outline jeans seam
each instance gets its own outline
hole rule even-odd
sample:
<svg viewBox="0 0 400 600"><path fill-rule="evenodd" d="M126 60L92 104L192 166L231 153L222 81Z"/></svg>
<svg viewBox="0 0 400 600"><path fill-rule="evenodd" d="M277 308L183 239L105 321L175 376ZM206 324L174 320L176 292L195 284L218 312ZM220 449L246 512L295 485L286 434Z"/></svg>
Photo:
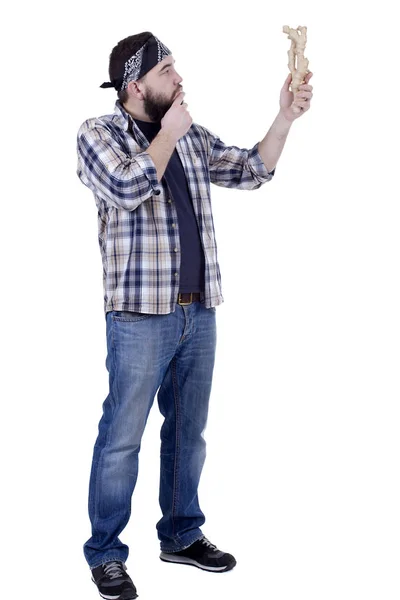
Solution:
<svg viewBox="0 0 400 600"><path fill-rule="evenodd" d="M105 451L108 446L109 445L112 427L112 423L111 423L107 433L107 436L104 447L102 449L97 466L94 497L95 497L95 512L93 522L93 527L94 529L98 520L98 515L97 510L99 506L99 489L98 485L99 475L104 457ZM114 331L113 322L111 322L111 335L112 339L111 348L111 373L114 373L114 379L112 383L112 389L115 385L115 380L117 380L117 377L115 377L116 367L115 355L114 340ZM117 407L114 405L115 397L111 403L111 398L113 395L113 391L114 390L110 389L110 395L109 399L111 404L112 410L113 412Z"/></svg>
<svg viewBox="0 0 400 600"><path fill-rule="evenodd" d="M179 458L179 408L178 395L176 392L177 388L176 367L176 360L174 356L172 363L172 371L173 391L175 404L176 426L176 439L175 441L176 445L175 449L174 466L174 476L173 499L171 515L172 521L172 536L175 537L175 520L174 520L177 502L177 498L178 492L177 493L178 486L177 482L178 478Z"/></svg>

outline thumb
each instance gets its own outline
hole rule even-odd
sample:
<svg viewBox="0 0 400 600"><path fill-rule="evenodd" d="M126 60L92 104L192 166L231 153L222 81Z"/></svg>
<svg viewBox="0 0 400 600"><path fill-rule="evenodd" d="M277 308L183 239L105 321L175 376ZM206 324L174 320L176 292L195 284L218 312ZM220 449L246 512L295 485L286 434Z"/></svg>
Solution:
<svg viewBox="0 0 400 600"><path fill-rule="evenodd" d="M285 81L284 87L286 87L286 89L289 89L289 86L292 78L292 74L290 72Z"/></svg>

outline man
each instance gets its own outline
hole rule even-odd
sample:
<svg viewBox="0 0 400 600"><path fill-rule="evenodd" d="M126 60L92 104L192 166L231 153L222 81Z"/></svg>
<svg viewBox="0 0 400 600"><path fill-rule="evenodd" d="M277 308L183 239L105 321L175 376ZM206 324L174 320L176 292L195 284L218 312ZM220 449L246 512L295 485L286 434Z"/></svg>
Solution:
<svg viewBox="0 0 400 600"><path fill-rule="evenodd" d="M200 508L197 490L206 454L206 446L203 434L206 426L216 347L216 306L223 302L210 197L210 184L247 190L257 189L272 178L293 121L309 109L312 87L308 83L311 72L295 99L289 89L290 75L281 91L279 113L264 139L249 150L225 145L218 136L192 121L171 52L149 31L121 40L110 55L109 74L111 80L100 87L113 87L119 92L113 114L86 120L79 129L77 143L79 179L93 192L98 211L99 242L102 258L109 380L109 393L103 404L103 412L95 445L89 487L89 514L93 533L84 545L84 553L92 573L92 578L103 598L133 599L137 597L136 588L126 571L128 548L118 537L129 521L131 499L138 475L138 457L142 436L155 395L165 420L161 429L160 476L159 501L163 516L156 525L163 561L193 565L207 571L226 572L236 565L236 559L210 542L200 530L206 519ZM293 105L303 108L300 114L293 112Z"/></svg>

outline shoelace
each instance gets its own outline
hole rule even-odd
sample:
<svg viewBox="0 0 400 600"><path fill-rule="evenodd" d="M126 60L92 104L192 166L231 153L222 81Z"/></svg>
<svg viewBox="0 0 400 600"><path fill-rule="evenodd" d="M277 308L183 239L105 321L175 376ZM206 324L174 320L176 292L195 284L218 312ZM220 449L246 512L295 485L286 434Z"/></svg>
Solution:
<svg viewBox="0 0 400 600"><path fill-rule="evenodd" d="M124 569L121 563L115 561L111 561L111 562L105 564L104 567L104 571L107 576L111 579L114 579L124 574Z"/></svg>
<svg viewBox="0 0 400 600"><path fill-rule="evenodd" d="M204 544L212 549L217 549L217 547L213 544L204 536L200 541Z"/></svg>

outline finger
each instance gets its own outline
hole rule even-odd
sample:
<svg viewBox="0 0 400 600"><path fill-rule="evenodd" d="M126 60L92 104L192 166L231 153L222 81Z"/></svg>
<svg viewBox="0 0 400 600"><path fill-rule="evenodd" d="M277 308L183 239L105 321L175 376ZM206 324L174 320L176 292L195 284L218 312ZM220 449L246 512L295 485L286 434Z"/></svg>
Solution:
<svg viewBox="0 0 400 600"><path fill-rule="evenodd" d="M176 97L173 104L179 104L182 102L184 95L185 97L185 92L180 92Z"/></svg>
<svg viewBox="0 0 400 600"><path fill-rule="evenodd" d="M307 101L302 101L298 100L294 102L295 105L304 109L308 109L310 107L310 103Z"/></svg>
<svg viewBox="0 0 400 600"><path fill-rule="evenodd" d="M296 97L297 98L307 98L311 99L313 96L312 92L304 91L300 91L302 92L297 92Z"/></svg>

